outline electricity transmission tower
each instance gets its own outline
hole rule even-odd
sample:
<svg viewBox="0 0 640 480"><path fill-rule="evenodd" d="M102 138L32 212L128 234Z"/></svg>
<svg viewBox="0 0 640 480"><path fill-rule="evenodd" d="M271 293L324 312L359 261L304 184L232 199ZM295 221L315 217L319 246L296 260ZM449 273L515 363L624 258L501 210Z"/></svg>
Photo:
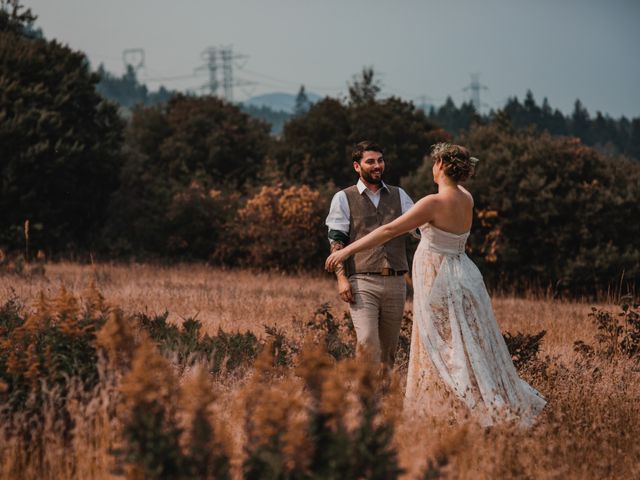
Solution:
<svg viewBox="0 0 640 480"><path fill-rule="evenodd" d="M232 49L230 47L221 49L222 68L223 76L223 85L224 97L227 101L231 102L233 99L233 54Z"/></svg>
<svg viewBox="0 0 640 480"><path fill-rule="evenodd" d="M134 72L136 73L145 66L145 50L141 48L130 48L122 51L122 57L126 72L128 66L131 66Z"/></svg>
<svg viewBox="0 0 640 480"><path fill-rule="evenodd" d="M482 105L480 98L480 90L488 90L487 86L480 84L479 80L480 74L478 73L474 73L470 74L471 78L471 82L462 90L471 92L471 102L475 108L476 112L480 112L480 109Z"/></svg>
<svg viewBox="0 0 640 480"><path fill-rule="evenodd" d="M209 76L209 81L201 88L207 89L211 95L216 96L217 94L219 85L217 72L218 62L217 60L218 54L216 47L207 47L201 54L201 58L205 61L205 65L195 70L200 70L207 69Z"/></svg>
<svg viewBox="0 0 640 480"><path fill-rule="evenodd" d="M233 102L233 88L236 86L247 86L256 84L254 82L238 78L234 78L234 74L233 70L239 60L249 58L245 55L234 53L231 46L221 46L217 47L208 47L202 52L201 57L206 63L196 70L207 70L209 74L209 81L202 88L212 95L217 96L220 84L218 74L220 69L222 73L222 82L223 98L229 102Z"/></svg>

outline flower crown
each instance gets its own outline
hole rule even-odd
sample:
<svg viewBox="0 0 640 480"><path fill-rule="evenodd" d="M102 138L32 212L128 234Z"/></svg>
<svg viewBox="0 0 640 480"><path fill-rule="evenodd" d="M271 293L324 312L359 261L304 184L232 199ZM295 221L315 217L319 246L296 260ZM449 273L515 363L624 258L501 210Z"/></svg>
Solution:
<svg viewBox="0 0 640 480"><path fill-rule="evenodd" d="M431 157L441 157L444 155L450 155L454 152L451 153L452 147L457 146L447 142L441 142L433 145L431 149ZM479 159L475 157L469 157L469 160L473 168L479 161Z"/></svg>

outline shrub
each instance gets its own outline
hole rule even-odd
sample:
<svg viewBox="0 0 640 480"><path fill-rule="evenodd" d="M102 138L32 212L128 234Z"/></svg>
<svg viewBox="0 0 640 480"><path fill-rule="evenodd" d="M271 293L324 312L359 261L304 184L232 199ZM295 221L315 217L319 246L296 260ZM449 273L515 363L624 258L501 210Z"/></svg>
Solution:
<svg viewBox="0 0 640 480"><path fill-rule="evenodd" d="M289 270L316 267L320 265L328 244L324 225L325 209L319 192L305 185L285 188L279 186L271 187L264 186L245 203L238 213L237 221L234 226L235 235L241 240L241 263L255 268L276 268Z"/></svg>
<svg viewBox="0 0 640 480"><path fill-rule="evenodd" d="M270 339L267 344L273 359L274 366L285 367L289 367L293 366L295 358L299 352L299 348L297 344L286 336L285 331L272 326L265 325L264 328L267 335Z"/></svg>
<svg viewBox="0 0 640 480"><path fill-rule="evenodd" d="M156 352L154 344L148 340L142 342L134 354L132 369L124 378L121 388L124 404L122 417L123 427L124 448L116 453L127 463L131 465L130 477L149 478L179 478L182 468L182 454L179 441L181 431L178 425L176 414L178 392L177 381L170 366L164 358Z"/></svg>
<svg viewBox="0 0 640 480"><path fill-rule="evenodd" d="M226 438L226 433L217 420L211 413L211 408L217 397L209 374L204 368L200 368L196 375L183 385L181 389L181 404L186 412L185 431L186 456L183 477L191 479L221 480L230 478L229 438Z"/></svg>
<svg viewBox="0 0 640 480"><path fill-rule="evenodd" d="M200 182L193 180L189 186L176 192L171 199L164 217L166 224L166 253L172 257L207 259L215 252L218 244L225 241L223 228L230 215L229 209L234 207L233 195L225 195L219 190L211 189L207 191Z"/></svg>
<svg viewBox="0 0 640 480"><path fill-rule="evenodd" d="M21 445L19 456L10 460L17 469L30 465L40 471L50 466L51 456L45 455L45 447L54 441L65 446L71 444L77 420L74 416L82 405L94 396L100 380L100 364L95 342L96 333L106 320L107 310L99 293L94 289L89 291L87 300L82 304L62 288L57 297L50 299L41 294L33 312L25 313L17 301L13 298L0 308L0 420L3 426L2 437L6 440Z"/></svg>
<svg viewBox="0 0 640 480"><path fill-rule="evenodd" d="M305 332L310 332L316 340L323 344L326 352L336 360L342 360L348 358L352 358L355 354L356 348L356 344L355 330L349 313L345 312L342 320L338 320L333 314L328 303L322 303L315 311L309 320L305 322Z"/></svg>
<svg viewBox="0 0 640 480"><path fill-rule="evenodd" d="M219 329L217 335L211 336L200 332L202 326L200 322L194 319L188 319L184 321L181 328L167 322L168 312L153 317L138 313L135 317L140 326L158 346L163 354L175 360L175 365L180 373L199 362L205 362L210 372L215 375L231 372L239 368L251 365L257 354L259 346L256 336L250 332L231 334Z"/></svg>
<svg viewBox="0 0 640 480"><path fill-rule="evenodd" d="M307 342L301 351L300 362L295 372L303 379L304 390L289 377L274 382L269 372L269 362L259 364L257 373L245 394L245 410L246 458L243 465L244 478L253 479L357 478L380 479L396 479L402 472L398 465L397 454L392 444L393 424L382 416L381 393L383 387L379 373L372 362L345 360L334 365L335 360L324 350L324 346ZM349 413L356 411L355 417L349 417ZM354 382L344 382L348 377Z"/></svg>
<svg viewBox="0 0 640 480"><path fill-rule="evenodd" d="M57 298L51 299L41 294L33 314L23 314L15 298L10 300L0 309L0 378L7 386L2 394L3 400L11 403L16 410L22 408L27 401L39 404L46 389L57 387L65 390L71 378L78 377L88 391L98 382L97 353L94 344L96 333L105 322L107 311L96 289L89 293L96 296L97 302L88 301L84 307L62 287Z"/></svg>
<svg viewBox="0 0 640 480"><path fill-rule="evenodd" d="M229 479L229 458L222 431L209 411L215 399L210 376L203 368L180 388L176 377L171 367L152 342L144 338L134 353L131 371L124 377L121 387L123 398L121 419L123 423L122 431L124 446L116 452L119 459L126 464L130 478L219 479Z"/></svg>
<svg viewBox="0 0 640 480"><path fill-rule="evenodd" d="M541 339L546 335L546 331L542 330L536 334L525 334L518 332L515 336L508 332L503 333L503 337L513 360L515 367L519 370L523 369L528 364L536 358L539 352Z"/></svg>
<svg viewBox="0 0 640 480"><path fill-rule="evenodd" d="M397 454L392 443L393 425L382 416L381 407L382 384L380 374L374 362L352 359L341 362L334 371L327 362L322 360L322 355L327 355L319 350L307 349L299 367L298 372L302 377L311 396L310 419L310 433L315 445L314 453L310 467L315 474L322 478L355 478L384 479L397 478L402 472L398 465ZM355 422L351 427L347 421L349 387L345 385L344 378L354 379L351 392L355 395L355 405L349 406L359 413Z"/></svg>
<svg viewBox="0 0 640 480"><path fill-rule="evenodd" d="M600 356L609 359L613 358L626 357L640 361L640 304L630 301L623 301L617 314L609 311L592 307L592 311L589 315L597 329L596 345L590 345L581 340L574 342L574 349L585 357Z"/></svg>

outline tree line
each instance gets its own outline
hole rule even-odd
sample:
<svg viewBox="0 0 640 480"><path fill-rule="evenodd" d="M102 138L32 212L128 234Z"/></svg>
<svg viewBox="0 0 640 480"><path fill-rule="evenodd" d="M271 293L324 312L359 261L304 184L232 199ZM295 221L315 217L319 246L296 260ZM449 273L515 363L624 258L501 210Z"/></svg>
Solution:
<svg viewBox="0 0 640 480"><path fill-rule="evenodd" d="M617 120L599 111L592 117L579 99L575 100L573 113L565 115L558 109L552 108L545 97L539 106L529 89L522 103L515 97L510 97L500 111L491 111L487 114L480 115L471 102L463 102L458 108L450 97L440 108L430 107L428 118L451 132L460 133L468 130L473 124L490 122L499 114L508 116L514 128L521 129L534 128L555 135L578 137L586 145L593 146L606 155L623 155L640 161L640 117L629 119L623 116Z"/></svg>
<svg viewBox="0 0 640 480"><path fill-rule="evenodd" d="M521 129L534 128L557 135L578 137L585 144L596 148L603 153L609 155L621 154L640 161L640 116L629 119L624 116L617 119L598 111L592 116L580 100L576 99L573 110L570 115L566 115L556 108L551 107L547 98L543 99L542 104L537 104L532 91L528 90L522 103L517 96L509 98L503 108L498 111L492 110L485 114L480 113L471 102L462 102L458 107L451 97L447 97L445 103L439 107L431 106L425 112L429 120L449 132L456 134L468 131L473 124L491 122L497 114L508 115L514 128ZM112 100L128 110L137 104L151 105L166 101L175 93L161 86L157 92L148 92L147 88L138 82L135 72L130 65L127 70L120 78L108 73L101 64L98 70L100 77L97 90L108 99ZM272 134L280 136L286 123L293 118L307 112L311 105L302 84L298 93L294 112L277 111L265 106L261 107L240 104L240 108L247 113L270 124Z"/></svg>
<svg viewBox="0 0 640 480"><path fill-rule="evenodd" d="M428 153L433 143L454 140L467 145L481 160L478 176L469 185L476 198L474 229L468 253L481 264L486 279L494 284L551 287L561 292L590 293L621 282L637 286L640 281L640 226L637 221L640 192L640 163L613 153L605 154L573 137L556 136L538 129L521 129L507 109L475 122L461 132L397 97L379 99L379 85L372 70L366 68L351 81L348 99L326 98L299 111L283 125L281 136L271 136L271 125L216 97L175 94L161 103L135 105L127 119L99 92L100 74L91 71L85 55L32 33L34 18L29 10L0 11L0 242L2 251L23 255L42 249L47 255L129 259L204 260L218 265L320 270L328 248L324 221L332 193L356 181L349 157L350 146L366 137L384 145L388 182L404 186L415 198L433 190Z"/></svg>

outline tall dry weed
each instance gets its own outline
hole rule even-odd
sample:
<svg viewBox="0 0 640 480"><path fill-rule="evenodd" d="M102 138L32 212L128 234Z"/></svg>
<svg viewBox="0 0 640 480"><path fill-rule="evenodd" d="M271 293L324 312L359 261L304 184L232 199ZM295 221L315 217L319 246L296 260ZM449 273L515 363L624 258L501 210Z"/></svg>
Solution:
<svg viewBox="0 0 640 480"><path fill-rule="evenodd" d="M154 323L158 314L146 311L146 323L120 292L116 299L128 308L112 308L95 286L114 288L123 270L113 269L102 277L76 275L81 270L71 270L62 292L27 295L28 307L16 297L0 306L0 443L0 478L105 478L128 475L132 478L543 478L594 479L640 477L638 437L640 433L640 374L633 347L636 306L614 311L599 305L602 316L589 316L589 305L534 299L494 298L498 319L506 330L523 333L512 336L520 374L544 394L549 402L538 421L530 430L502 424L485 430L470 419L453 423L443 418L424 419L405 415L402 406L404 368L384 374L353 353L353 336L346 318L329 305L318 306L318 299L335 291L311 276L295 291L293 277L281 279L294 296L315 290L314 303L292 310L295 301L265 300L274 285L262 285L246 272L219 273L221 280L211 284L204 273L194 278L188 270L155 270L157 278L167 273L164 288L150 273L130 295L142 296L163 291L168 303L183 293L212 289L230 305L234 295L238 304L229 310L238 317L237 328L253 325L251 346L234 333L214 334L219 326L168 315ZM615 336L599 328L598 318L611 328L625 327ZM590 355L572 348L578 339L591 349ZM205 298L189 293L195 311ZM213 351L221 352L220 361L210 362ZM85 290L87 278L95 278L95 285ZM30 289L15 283L19 293ZM253 310L252 325L245 315ZM195 291L188 282L200 282ZM236 367L225 366L231 357ZM408 309L405 327L410 326Z"/></svg>

